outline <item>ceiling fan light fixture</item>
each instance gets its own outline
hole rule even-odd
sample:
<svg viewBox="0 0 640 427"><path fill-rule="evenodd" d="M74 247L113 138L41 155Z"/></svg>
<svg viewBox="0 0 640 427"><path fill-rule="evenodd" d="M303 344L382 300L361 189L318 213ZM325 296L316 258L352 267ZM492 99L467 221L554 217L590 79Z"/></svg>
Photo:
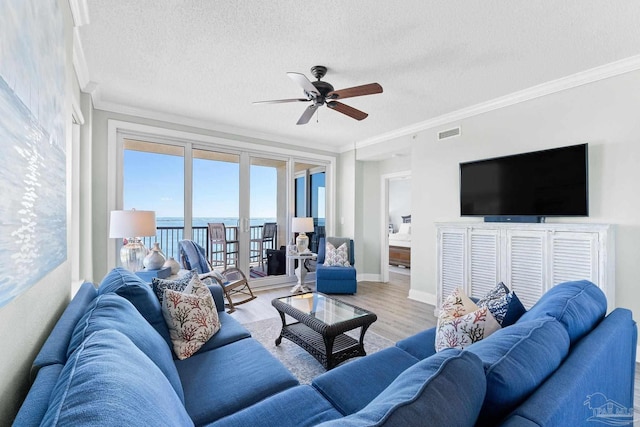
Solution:
<svg viewBox="0 0 640 427"><path fill-rule="evenodd" d="M319 65L311 67L311 74L318 79L313 83L303 74L295 72L288 72L287 76L301 86L307 99L298 98L268 101L253 102L255 104L296 102L312 102L303 113L297 123L298 125L307 123L319 107L326 104L328 108L332 109L357 120L364 120L369 114L337 101L339 99L382 93L383 89L379 83L373 83L337 90L328 82L319 80L327 73L327 67Z"/></svg>

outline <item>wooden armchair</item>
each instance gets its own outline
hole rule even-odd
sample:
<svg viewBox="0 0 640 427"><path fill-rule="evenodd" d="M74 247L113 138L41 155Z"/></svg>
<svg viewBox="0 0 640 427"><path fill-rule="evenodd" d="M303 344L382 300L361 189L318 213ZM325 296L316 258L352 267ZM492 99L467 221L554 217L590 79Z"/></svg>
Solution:
<svg viewBox="0 0 640 427"><path fill-rule="evenodd" d="M219 284L222 288L227 301L224 306L228 308L227 313L231 313L235 311L235 306L248 302L256 298L251 289L248 280L242 271L235 267L228 268L221 272L215 271L210 265L206 258L205 251L200 245L191 240L183 240L179 242L182 262L185 269L196 270L199 274L201 278L210 278ZM233 296L242 295L241 299L234 299Z"/></svg>

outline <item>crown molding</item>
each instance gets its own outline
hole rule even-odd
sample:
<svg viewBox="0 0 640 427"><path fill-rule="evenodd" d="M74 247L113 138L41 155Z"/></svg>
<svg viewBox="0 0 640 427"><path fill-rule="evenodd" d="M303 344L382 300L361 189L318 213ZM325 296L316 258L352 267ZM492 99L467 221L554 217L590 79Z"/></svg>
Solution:
<svg viewBox="0 0 640 427"><path fill-rule="evenodd" d="M284 137L243 128L218 124L214 124L206 120L196 119L184 116L138 108L112 102L101 100L99 87L97 84L95 88L91 93L93 103L95 109L101 110L159 121L217 132L230 139L236 139L239 137L248 142L267 143L279 143L297 147L303 147L309 150L309 142ZM324 152L333 155L338 154L337 147L331 147L320 150L314 149L320 154Z"/></svg>
<svg viewBox="0 0 640 427"><path fill-rule="evenodd" d="M89 72L80 37L78 27L73 27L73 45L72 60L79 86L83 91L87 92L87 88L90 82L89 77Z"/></svg>
<svg viewBox="0 0 640 427"><path fill-rule="evenodd" d="M90 23L90 21L87 0L69 0L69 4L71 11L75 27L79 27Z"/></svg>
<svg viewBox="0 0 640 427"><path fill-rule="evenodd" d="M638 55L587 70L565 77L538 85L498 98L436 117L431 119L408 126L370 138L355 142L355 149L360 148L388 141L397 138L433 128L495 110L559 92L587 84L613 77L640 69L640 55ZM354 149L353 143L341 147L339 152L345 152Z"/></svg>

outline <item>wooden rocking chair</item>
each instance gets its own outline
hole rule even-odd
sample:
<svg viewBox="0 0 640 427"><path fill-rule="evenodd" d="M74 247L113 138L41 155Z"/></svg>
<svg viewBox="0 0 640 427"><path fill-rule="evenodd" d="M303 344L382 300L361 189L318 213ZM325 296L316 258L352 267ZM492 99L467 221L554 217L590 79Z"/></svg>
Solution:
<svg viewBox="0 0 640 427"><path fill-rule="evenodd" d="M235 306L248 302L256 298L249 285L247 278L241 270L235 267L228 268L221 272L215 271L207 261L204 248L191 240L183 240L179 242L183 267L190 270L196 270L201 278L210 278L218 283L222 288L227 301L224 306L228 308L227 313L231 313L235 311ZM242 299L232 299L237 295L243 295Z"/></svg>

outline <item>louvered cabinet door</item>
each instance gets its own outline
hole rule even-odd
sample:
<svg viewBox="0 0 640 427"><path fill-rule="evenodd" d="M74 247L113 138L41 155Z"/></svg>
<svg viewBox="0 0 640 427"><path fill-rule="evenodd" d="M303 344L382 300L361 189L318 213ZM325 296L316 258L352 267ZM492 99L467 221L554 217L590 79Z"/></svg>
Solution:
<svg viewBox="0 0 640 427"><path fill-rule="evenodd" d="M466 290L470 295L477 298L481 298L494 288L499 281L500 258L500 234L499 230L471 230L469 233L469 251L468 255L469 259L468 277L469 289Z"/></svg>
<svg viewBox="0 0 640 427"><path fill-rule="evenodd" d="M561 232L550 233L551 262L550 283L551 287L562 282L586 279L600 286L599 280L598 257L598 233L593 233L585 232L581 233Z"/></svg>
<svg viewBox="0 0 640 427"><path fill-rule="evenodd" d="M447 229L440 229L438 232L438 252L439 256L438 269L437 306L440 307L443 298L452 293L455 288L460 287L465 288L465 249L466 229L453 230Z"/></svg>
<svg viewBox="0 0 640 427"><path fill-rule="evenodd" d="M546 288L545 280L546 232L542 231L528 231L506 230L507 248L505 279L505 284L516 293L523 305L528 309L534 305L544 292Z"/></svg>

